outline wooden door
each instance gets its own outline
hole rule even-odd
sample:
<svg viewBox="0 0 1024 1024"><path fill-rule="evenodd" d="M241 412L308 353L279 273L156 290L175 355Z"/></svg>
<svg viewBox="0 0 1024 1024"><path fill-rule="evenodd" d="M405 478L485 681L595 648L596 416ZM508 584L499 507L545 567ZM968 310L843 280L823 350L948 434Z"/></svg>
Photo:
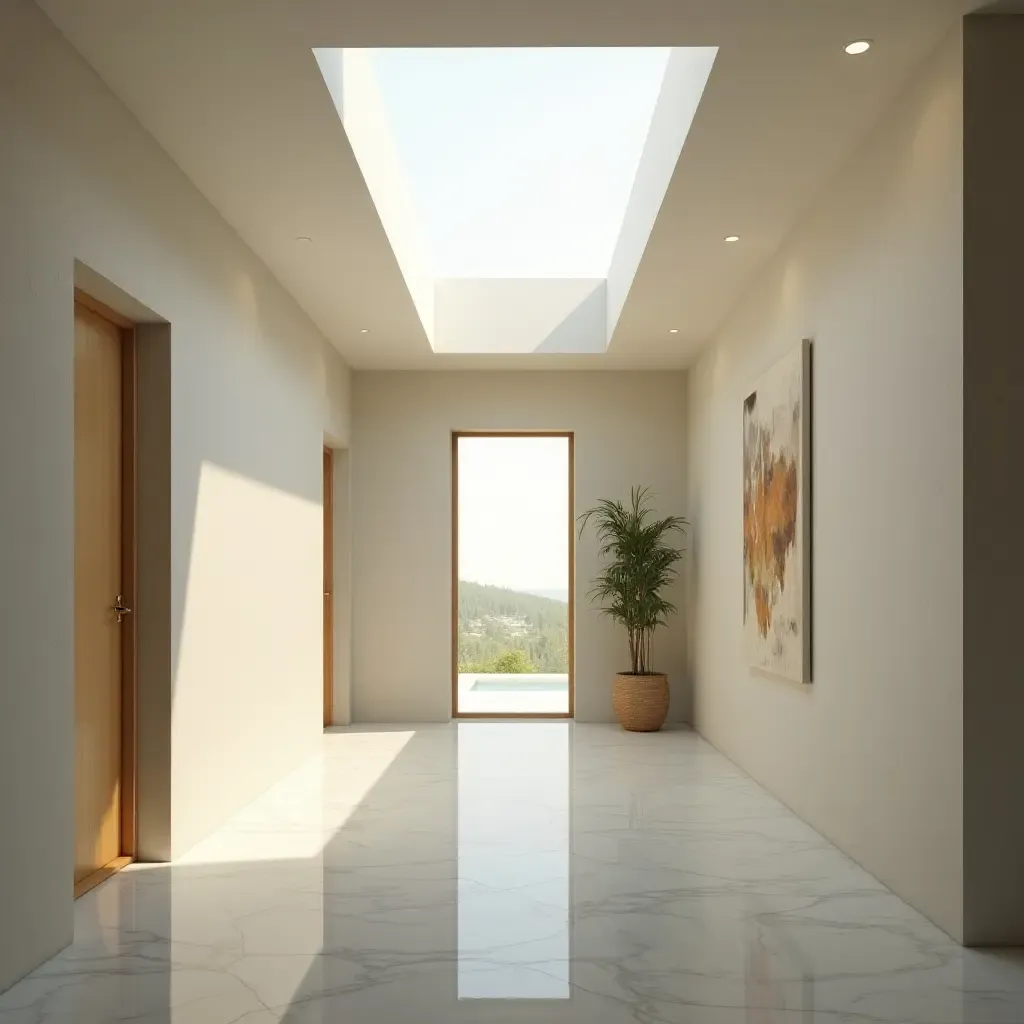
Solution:
<svg viewBox="0 0 1024 1024"><path fill-rule="evenodd" d="M323 723L326 727L334 724L334 630L333 597L334 576L333 565L334 556L333 533L333 451L324 447L323 456L323 659Z"/></svg>
<svg viewBox="0 0 1024 1024"><path fill-rule="evenodd" d="M122 341L120 328L90 310L75 303L74 415L75 437L74 484L75 508L75 871L76 895L84 882L121 856L122 770L123 742L122 719L122 627L114 607L122 593L122 487L123 477L122 398Z"/></svg>

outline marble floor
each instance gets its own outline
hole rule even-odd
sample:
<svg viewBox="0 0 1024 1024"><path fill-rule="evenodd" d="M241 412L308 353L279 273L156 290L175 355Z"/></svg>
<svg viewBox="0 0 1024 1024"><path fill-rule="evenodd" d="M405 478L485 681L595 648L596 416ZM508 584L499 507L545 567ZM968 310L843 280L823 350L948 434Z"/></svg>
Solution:
<svg viewBox="0 0 1024 1024"><path fill-rule="evenodd" d="M75 943L0 998L0 1024L94 1024L120 1020L150 1024L449 1024L455 1022L582 1024L875 1024L1018 1024L1024 1020L1024 961L1017 954L965 951L864 872L690 731L629 735L611 727L552 721L335 731L324 737L323 754L284 780L175 865L128 869L76 903Z"/></svg>

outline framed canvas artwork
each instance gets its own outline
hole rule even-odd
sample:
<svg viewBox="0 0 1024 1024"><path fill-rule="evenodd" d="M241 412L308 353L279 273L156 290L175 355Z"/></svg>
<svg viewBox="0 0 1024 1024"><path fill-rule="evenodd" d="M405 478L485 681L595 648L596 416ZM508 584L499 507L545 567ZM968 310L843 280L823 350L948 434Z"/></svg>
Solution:
<svg viewBox="0 0 1024 1024"><path fill-rule="evenodd" d="M751 666L803 683L811 681L810 566L811 344L807 341L775 364L760 379L743 404L743 625L745 653Z"/></svg>

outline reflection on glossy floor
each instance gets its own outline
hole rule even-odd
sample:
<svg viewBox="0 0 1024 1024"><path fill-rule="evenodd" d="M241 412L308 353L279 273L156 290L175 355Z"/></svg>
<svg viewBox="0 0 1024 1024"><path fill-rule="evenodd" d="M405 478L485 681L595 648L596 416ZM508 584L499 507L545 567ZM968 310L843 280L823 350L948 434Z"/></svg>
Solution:
<svg viewBox="0 0 1024 1024"><path fill-rule="evenodd" d="M1014 1023L1024 1020L1024 962L1015 955L964 951L853 864L691 732L632 735L607 727L548 721L335 732L326 738L324 756L287 779L176 866L129 869L77 903L75 944L0 998L0 1024L87 1024L119 1020L157 1024L361 1024L546 1021L555 1024L809 1024L813 1022Z"/></svg>

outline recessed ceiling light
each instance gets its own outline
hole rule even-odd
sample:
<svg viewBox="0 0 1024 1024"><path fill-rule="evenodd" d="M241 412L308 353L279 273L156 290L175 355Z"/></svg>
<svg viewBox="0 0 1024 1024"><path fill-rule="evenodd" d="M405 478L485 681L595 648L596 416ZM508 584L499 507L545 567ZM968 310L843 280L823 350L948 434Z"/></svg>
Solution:
<svg viewBox="0 0 1024 1024"><path fill-rule="evenodd" d="M311 243L312 240L310 236L301 235L296 237L296 242L307 243Z"/></svg>
<svg viewBox="0 0 1024 1024"><path fill-rule="evenodd" d="M360 333L363 334L369 333L369 329L362 329L361 328Z"/></svg>
<svg viewBox="0 0 1024 1024"><path fill-rule="evenodd" d="M672 334L677 334L679 333L679 329L669 329L669 333Z"/></svg>
<svg viewBox="0 0 1024 1024"><path fill-rule="evenodd" d="M864 39L853 41L846 45L845 52L851 55L858 55L867 52L872 46L871 40Z"/></svg>
<svg viewBox="0 0 1024 1024"><path fill-rule="evenodd" d="M739 241L739 235L730 235L725 237L725 242L733 243Z"/></svg>

